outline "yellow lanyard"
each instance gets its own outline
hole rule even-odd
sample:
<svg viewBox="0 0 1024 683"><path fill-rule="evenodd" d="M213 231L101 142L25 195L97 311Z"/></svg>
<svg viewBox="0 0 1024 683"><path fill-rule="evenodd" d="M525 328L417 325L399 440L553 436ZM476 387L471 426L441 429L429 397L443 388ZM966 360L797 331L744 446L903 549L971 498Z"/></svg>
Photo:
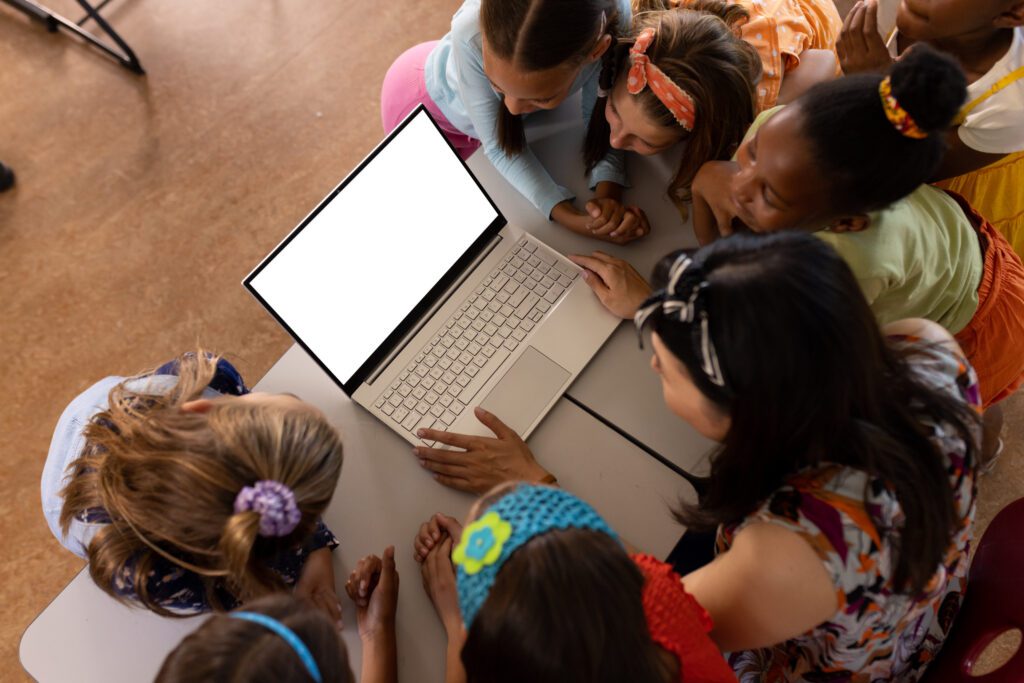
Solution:
<svg viewBox="0 0 1024 683"><path fill-rule="evenodd" d="M967 117L978 105L1009 85L1014 82L1024 77L1024 66L1021 66L995 82L989 89L979 96L965 105L961 110L954 125L959 125L963 124Z"/></svg>

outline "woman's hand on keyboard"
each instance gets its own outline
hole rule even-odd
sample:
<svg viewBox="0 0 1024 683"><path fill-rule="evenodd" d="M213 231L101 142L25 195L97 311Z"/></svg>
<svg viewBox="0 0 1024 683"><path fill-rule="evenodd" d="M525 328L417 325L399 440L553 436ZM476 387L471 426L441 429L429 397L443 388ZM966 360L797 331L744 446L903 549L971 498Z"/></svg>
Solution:
<svg viewBox="0 0 1024 683"><path fill-rule="evenodd" d="M550 474L539 465L524 441L498 418L478 406L475 410L476 417L495 434L495 438L459 434L428 429L420 430L417 435L428 441L435 441L463 450L443 450L421 446L414 448L414 452L423 467L433 473L434 478L442 484L459 490L481 494L501 483L509 481L541 481Z"/></svg>
<svg viewBox="0 0 1024 683"><path fill-rule="evenodd" d="M625 319L632 319L638 307L651 293L651 287L641 275L627 262L596 250L590 256L576 255L569 255L569 259L584 269L583 274L584 279L607 309L614 314Z"/></svg>

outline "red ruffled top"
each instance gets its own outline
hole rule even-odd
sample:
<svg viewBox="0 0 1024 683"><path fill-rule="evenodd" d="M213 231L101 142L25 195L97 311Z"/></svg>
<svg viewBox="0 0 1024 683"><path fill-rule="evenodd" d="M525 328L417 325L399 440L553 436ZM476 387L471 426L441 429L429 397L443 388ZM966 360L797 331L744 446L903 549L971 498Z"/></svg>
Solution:
<svg viewBox="0 0 1024 683"><path fill-rule="evenodd" d="M736 683L737 679L733 671L709 636L713 623L709 614L684 588L681 578L670 565L644 554L635 554L632 558L644 575L643 606L652 639L660 646L676 656L680 665L680 683Z"/></svg>

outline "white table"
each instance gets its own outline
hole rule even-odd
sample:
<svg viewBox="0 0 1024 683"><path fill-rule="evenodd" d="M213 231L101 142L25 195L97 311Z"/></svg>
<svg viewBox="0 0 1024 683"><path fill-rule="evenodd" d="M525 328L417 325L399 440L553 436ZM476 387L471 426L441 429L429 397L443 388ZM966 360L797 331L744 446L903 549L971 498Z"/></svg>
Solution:
<svg viewBox="0 0 1024 683"><path fill-rule="evenodd" d="M544 466L557 474L563 486L590 501L615 529L638 548L665 557L682 531L670 517L669 508L682 495L692 500L693 492L681 477L632 442L641 442L685 469L699 469L708 444L663 407L659 382L647 367L649 352L639 353L631 326L623 324L570 390L571 397L601 417L600 421L569 399L562 399L530 438L530 445ZM342 542L334 557L339 587L360 557L394 543L401 580L398 617L399 664L402 681L442 681L444 646L443 632L421 587L410 544L419 524L437 510L463 517L473 498L437 485L418 464L407 443L349 400L297 345L292 347L255 387L261 391L291 391L321 408L343 435L346 457L338 489L324 518ZM204 618L172 620L120 605L97 589L84 569L25 631L19 652L24 668L39 681L151 681L166 654ZM469 163L506 217L564 252L586 253L596 247L631 260L644 273L670 249L694 245L692 236L662 192L670 170L662 159L630 159L634 188L629 201L645 206L655 231L640 243L623 247L598 244L548 223L498 175L479 153ZM577 149L583 131L572 124L573 114L564 107L530 124L530 135L551 172L572 188L585 197ZM360 649L352 605L343 597L346 640L354 670L359 671Z"/></svg>

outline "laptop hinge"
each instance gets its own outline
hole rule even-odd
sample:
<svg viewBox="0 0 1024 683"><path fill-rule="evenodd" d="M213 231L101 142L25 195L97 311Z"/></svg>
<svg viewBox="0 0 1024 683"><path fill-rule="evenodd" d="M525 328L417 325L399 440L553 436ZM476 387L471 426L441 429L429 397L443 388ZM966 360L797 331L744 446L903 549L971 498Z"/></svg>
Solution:
<svg viewBox="0 0 1024 683"><path fill-rule="evenodd" d="M371 374L364 380L364 384L372 386L375 381L433 317L436 313L463 284L482 262L502 241L503 237L499 232L485 246L474 260L464 268L461 274L421 317L419 321L394 347L390 353L376 366Z"/></svg>

